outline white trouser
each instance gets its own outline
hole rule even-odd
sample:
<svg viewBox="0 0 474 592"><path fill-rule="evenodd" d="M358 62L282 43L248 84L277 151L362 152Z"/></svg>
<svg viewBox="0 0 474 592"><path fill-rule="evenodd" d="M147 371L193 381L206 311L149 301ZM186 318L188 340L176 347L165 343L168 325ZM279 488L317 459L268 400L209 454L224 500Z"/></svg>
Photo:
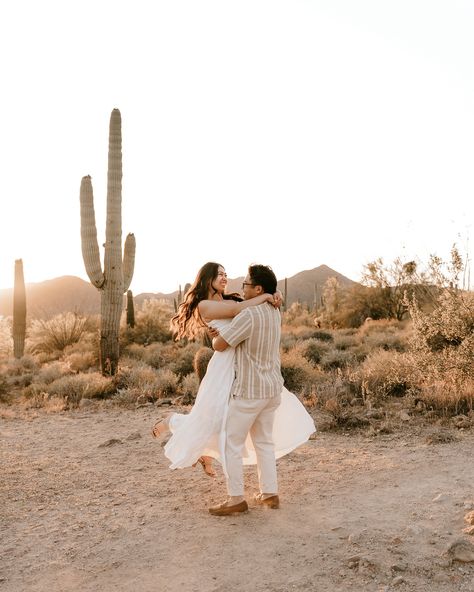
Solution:
<svg viewBox="0 0 474 592"><path fill-rule="evenodd" d="M277 481L276 462L272 435L275 411L280 403L281 395L268 399L250 399L234 398L230 399L226 428L225 458L227 473L227 488L229 496L244 496L244 489L242 455L246 438L249 432L256 452L258 476L260 492L277 494L278 490Z"/></svg>

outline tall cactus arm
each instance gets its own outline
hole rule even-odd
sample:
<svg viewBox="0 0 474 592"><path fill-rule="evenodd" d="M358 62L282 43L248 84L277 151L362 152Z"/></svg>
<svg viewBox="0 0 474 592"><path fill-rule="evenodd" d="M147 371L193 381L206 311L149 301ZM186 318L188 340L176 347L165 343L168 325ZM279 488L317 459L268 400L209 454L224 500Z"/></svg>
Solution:
<svg viewBox="0 0 474 592"><path fill-rule="evenodd" d="M108 168L107 187L106 230L106 245L104 261L104 274L108 282L122 281L122 275L120 267L122 263L122 221L121 217L122 213L121 207L122 203L122 154L121 115L119 109L113 109L110 117L109 132Z"/></svg>
<svg viewBox="0 0 474 592"><path fill-rule="evenodd" d="M133 233L129 233L126 238L124 247L123 266L122 264L123 276L123 289L124 293L127 292L130 286L134 271L135 254L136 246L136 241L135 237Z"/></svg>
<svg viewBox="0 0 474 592"><path fill-rule="evenodd" d="M83 258L87 274L91 282L96 288L101 289L105 283L105 278L101 268L100 256L97 238L97 233L95 221L95 217L92 185L90 176L86 176L82 178L80 190L81 235L81 241Z"/></svg>

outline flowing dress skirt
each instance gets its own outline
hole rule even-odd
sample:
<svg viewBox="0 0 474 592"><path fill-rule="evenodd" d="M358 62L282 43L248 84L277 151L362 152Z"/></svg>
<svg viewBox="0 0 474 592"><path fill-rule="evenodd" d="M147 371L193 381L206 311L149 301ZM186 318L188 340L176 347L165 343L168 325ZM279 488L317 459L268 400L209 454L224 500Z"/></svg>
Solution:
<svg viewBox="0 0 474 592"><path fill-rule="evenodd" d="M200 456L205 455L215 458L221 463L225 474L224 456L226 434L225 429L231 389L234 378L234 348L229 348L222 352L215 352L209 362L206 373L200 385L194 405L188 414L174 413L170 419L171 436L164 448L165 455L171 461L170 468L175 469L192 466ZM316 428L313 420L303 405L295 395L284 388L281 394L281 402L275 413L273 436L276 458L280 458L307 441ZM243 460L244 465L256 464L256 454L250 437L248 435Z"/></svg>

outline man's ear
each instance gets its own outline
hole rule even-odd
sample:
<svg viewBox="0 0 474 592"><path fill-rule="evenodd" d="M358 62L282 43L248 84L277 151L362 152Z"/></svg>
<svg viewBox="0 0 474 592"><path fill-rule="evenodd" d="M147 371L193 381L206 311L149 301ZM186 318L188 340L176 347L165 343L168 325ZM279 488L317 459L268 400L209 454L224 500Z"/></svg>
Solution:
<svg viewBox="0 0 474 592"><path fill-rule="evenodd" d="M257 295L260 295L264 293L264 291L263 287L259 285L255 285L255 289L257 293Z"/></svg>

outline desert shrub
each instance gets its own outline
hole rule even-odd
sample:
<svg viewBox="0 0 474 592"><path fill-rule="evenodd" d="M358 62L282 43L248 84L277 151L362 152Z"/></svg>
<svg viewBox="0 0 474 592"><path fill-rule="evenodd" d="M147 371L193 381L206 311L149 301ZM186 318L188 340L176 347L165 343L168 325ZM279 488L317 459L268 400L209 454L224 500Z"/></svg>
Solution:
<svg viewBox="0 0 474 592"><path fill-rule="evenodd" d="M145 363L156 369L164 367L169 360L170 362L170 356L166 354L165 344L157 342L146 346L142 348L141 358L143 361Z"/></svg>
<svg viewBox="0 0 474 592"><path fill-rule="evenodd" d="M34 382L40 384L46 385L51 383L66 375L71 374L71 370L68 364L64 362L59 361L55 361L42 366L35 376Z"/></svg>
<svg viewBox="0 0 474 592"><path fill-rule="evenodd" d="M0 355L8 356L12 355L13 351L13 346L11 322L7 319L3 318L0 318Z"/></svg>
<svg viewBox="0 0 474 592"><path fill-rule="evenodd" d="M102 376L98 371L97 373L79 374L64 376L47 385L47 391L50 396L63 397L67 402L69 407L76 407L82 398L104 398L114 393L115 389L112 378Z"/></svg>
<svg viewBox="0 0 474 592"><path fill-rule="evenodd" d="M370 318L365 320L364 324L358 329L358 334L363 337L376 333L394 333L398 332L406 326L406 323L398 321L394 319L384 319L374 320Z"/></svg>
<svg viewBox="0 0 474 592"><path fill-rule="evenodd" d="M413 330L410 348L420 369L435 382L445 382L451 392L460 392L463 384L474 376L474 294L452 289L446 289L440 292L433 309L428 312L421 311L415 299L409 302L409 308L413 321Z"/></svg>
<svg viewBox="0 0 474 592"><path fill-rule="evenodd" d="M297 302L293 302L290 306L282 315L283 320L283 324L290 326L301 327L303 326L314 327L314 314L309 311L307 305Z"/></svg>
<svg viewBox="0 0 474 592"><path fill-rule="evenodd" d="M284 384L287 389L297 394L305 395L305 393L311 392L312 387L320 372L296 349L294 349L282 354L281 359L281 372L284 379Z"/></svg>
<svg viewBox="0 0 474 592"><path fill-rule="evenodd" d="M313 330L311 334L311 338L317 339L321 341L328 342L330 342L334 340L333 334L326 331L318 330Z"/></svg>
<svg viewBox="0 0 474 592"><path fill-rule="evenodd" d="M126 359L122 360L123 365L115 377L116 389L135 388L140 389L143 391L151 389L154 393L157 374L156 370L147 364L142 362L140 362L130 366L125 366Z"/></svg>
<svg viewBox="0 0 474 592"><path fill-rule="evenodd" d="M201 347L199 343L193 342L175 345L174 354L174 360L167 365L168 368L181 379L182 378L187 375L194 372L194 361L196 353Z"/></svg>
<svg viewBox="0 0 474 592"><path fill-rule="evenodd" d="M288 332L284 326L282 329L280 344L280 347L283 352L287 352L294 347L297 341L297 337L292 332Z"/></svg>
<svg viewBox="0 0 474 592"><path fill-rule="evenodd" d="M87 331L87 318L74 313L69 312L54 316L52 319L48 320L37 319L33 320L29 333L28 346L29 350L33 353L51 353L57 351L62 352L66 347L79 341Z"/></svg>
<svg viewBox="0 0 474 592"><path fill-rule="evenodd" d="M345 351L350 349L358 345L359 341L357 337L353 335L349 335L337 334L334 339L334 347L336 350Z"/></svg>
<svg viewBox="0 0 474 592"><path fill-rule="evenodd" d="M364 344L371 350L381 349L388 350L395 350L401 352L408 350L408 343L402 334L377 332L378 333L369 333L364 339Z"/></svg>
<svg viewBox="0 0 474 592"><path fill-rule="evenodd" d="M123 346L121 350L123 359L124 355L129 357L135 360L144 361L145 354L145 350L148 349L144 345L135 343L130 343ZM160 344L154 344L148 347L152 347Z"/></svg>
<svg viewBox="0 0 474 592"><path fill-rule="evenodd" d="M151 401L157 398L172 396L179 393L179 377L167 368L155 369L144 363L139 363L132 366L123 366L114 379L114 383L117 390L123 393L128 390L141 394Z"/></svg>
<svg viewBox="0 0 474 592"><path fill-rule="evenodd" d="M379 403L388 397L397 397L404 396L410 389L416 389L420 379L420 374L414 358L408 354L392 351L378 350L368 355L364 361L352 375L353 381L365 400Z"/></svg>
<svg viewBox="0 0 474 592"><path fill-rule="evenodd" d="M191 403L195 398L199 388L199 379L196 373L190 373L185 376L182 381L181 386L181 393L182 391L184 401Z"/></svg>
<svg viewBox="0 0 474 592"><path fill-rule="evenodd" d="M122 338L125 344L132 342L143 344L148 344L156 342L164 342L168 341L173 337L169 327L171 318L174 313L169 302L161 300L152 299L144 301L141 310L137 311L135 315L135 328L126 327L122 331Z"/></svg>
<svg viewBox="0 0 474 592"><path fill-rule="evenodd" d="M159 398L170 397L180 394L179 379L177 375L167 368L164 368L157 371L157 395Z"/></svg>
<svg viewBox="0 0 474 592"><path fill-rule="evenodd" d="M9 392L10 394L10 386L7 379L4 375L0 374L0 403L8 402L10 399Z"/></svg>
<svg viewBox="0 0 474 592"><path fill-rule="evenodd" d="M200 384L206 373L208 364L214 353L214 351L210 348L205 346L201 346L195 353L193 361L193 368Z"/></svg>
<svg viewBox="0 0 474 592"><path fill-rule="evenodd" d="M344 368L348 366L353 363L356 358L354 354L350 351L339 350L335 349L330 349L323 355L319 363L321 368L326 371L340 368Z"/></svg>
<svg viewBox="0 0 474 592"><path fill-rule="evenodd" d="M6 374L10 376L19 376L26 373L30 374L34 374L38 370L38 366L37 362L33 356L29 355L25 355L19 359L9 359L6 366Z"/></svg>
<svg viewBox="0 0 474 592"><path fill-rule="evenodd" d="M97 355L91 351L86 352L75 352L63 357L64 360L69 366L72 372L86 372L93 368L98 370L99 363Z"/></svg>
<svg viewBox="0 0 474 592"><path fill-rule="evenodd" d="M429 382L422 384L417 393L417 398L423 402L428 410L433 412L437 415L448 416L455 416L461 414L472 414L474 406L474 381L471 377L471 379L459 384L444 380L438 380Z"/></svg>
<svg viewBox="0 0 474 592"><path fill-rule="evenodd" d="M295 347L295 349L300 352L303 357L307 360L314 366L318 364L329 349L328 344L317 339L312 338L299 342Z"/></svg>

